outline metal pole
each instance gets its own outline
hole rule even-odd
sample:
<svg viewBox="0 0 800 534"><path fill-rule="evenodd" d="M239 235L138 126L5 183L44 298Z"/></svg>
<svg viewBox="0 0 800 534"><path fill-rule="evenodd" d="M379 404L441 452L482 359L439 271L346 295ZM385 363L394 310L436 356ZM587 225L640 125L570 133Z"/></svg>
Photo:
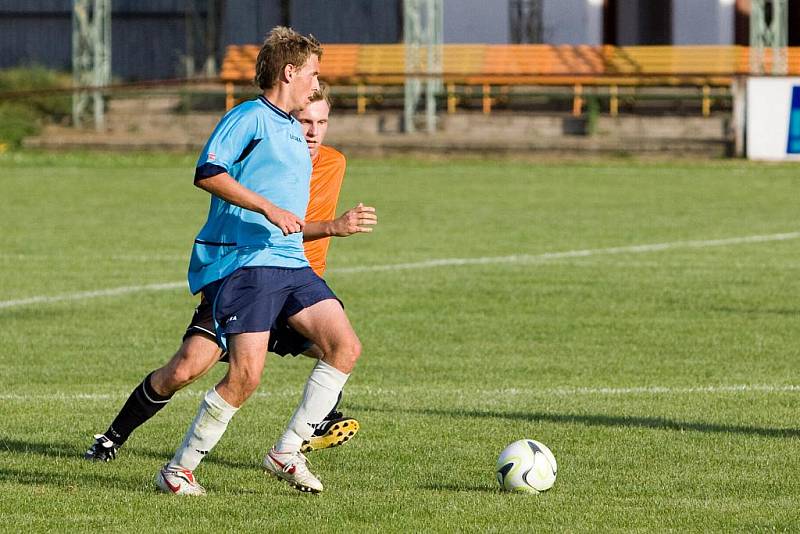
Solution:
<svg viewBox="0 0 800 534"><path fill-rule="evenodd" d="M74 87L72 112L74 126L80 126L83 122L89 105L90 91L93 104L93 113L95 128L102 131L105 127L103 87L110 83L111 69L111 0L73 0L72 23L72 62Z"/></svg>
<svg viewBox="0 0 800 534"><path fill-rule="evenodd" d="M419 70L419 50L421 18L420 9L420 0L404 0L404 23L405 69L406 73L404 84L404 129L406 133L413 133L415 129L414 121L417 101L420 91L420 86L419 78L413 75Z"/></svg>
<svg viewBox="0 0 800 534"><path fill-rule="evenodd" d="M102 132L105 128L105 105L103 92L100 88L109 84L111 68L110 64L111 58L111 8L110 1L100 0L95 0L95 12L96 22L94 26L95 41L98 45L94 47L94 92L93 96L94 104L94 121L96 130Z"/></svg>
<svg viewBox="0 0 800 534"><path fill-rule="evenodd" d="M788 70L788 0L752 0L750 20L750 72L757 75L766 73L769 69L773 75L785 75ZM767 62L766 48L771 49L771 69L767 68Z"/></svg>
<svg viewBox="0 0 800 534"><path fill-rule="evenodd" d="M415 117L423 86L420 75L425 74L426 130L432 134L436 128L436 95L441 89L442 60L443 10L442 0L404 0L404 35L405 57L404 114L404 129L407 134L415 131Z"/></svg>
<svg viewBox="0 0 800 534"><path fill-rule="evenodd" d="M442 44L443 24L443 6L441 0L428 2L428 13L427 18L428 24L427 31L428 41L427 45L428 52L427 57L428 77L426 83L426 118L427 132L431 134L436 132L436 94L442 90L442 62L443 48Z"/></svg>

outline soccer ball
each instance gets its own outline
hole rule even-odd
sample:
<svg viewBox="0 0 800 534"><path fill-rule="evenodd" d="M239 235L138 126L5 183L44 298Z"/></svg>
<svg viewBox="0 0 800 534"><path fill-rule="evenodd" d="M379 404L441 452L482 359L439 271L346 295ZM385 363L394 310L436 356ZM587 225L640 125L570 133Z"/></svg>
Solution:
<svg viewBox="0 0 800 534"><path fill-rule="evenodd" d="M502 451L498 458L496 466L496 476L501 489L508 491L521 492L537 494L547 490L552 487L556 479L557 469L556 459L548 447L537 441L530 439L523 439L512 443Z"/></svg>

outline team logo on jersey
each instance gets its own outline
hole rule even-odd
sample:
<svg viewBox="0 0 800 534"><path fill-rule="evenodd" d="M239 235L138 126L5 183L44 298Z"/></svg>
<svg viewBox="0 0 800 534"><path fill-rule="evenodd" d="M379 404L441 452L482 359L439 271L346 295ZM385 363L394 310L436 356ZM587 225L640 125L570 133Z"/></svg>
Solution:
<svg viewBox="0 0 800 534"><path fill-rule="evenodd" d="M214 153L209 153L208 156L208 160L211 161L215 161L216 159L216 154Z"/></svg>
<svg viewBox="0 0 800 534"><path fill-rule="evenodd" d="M290 139L291 139L298 142L303 142L304 140L304 139L295 135L290 133L289 135Z"/></svg>

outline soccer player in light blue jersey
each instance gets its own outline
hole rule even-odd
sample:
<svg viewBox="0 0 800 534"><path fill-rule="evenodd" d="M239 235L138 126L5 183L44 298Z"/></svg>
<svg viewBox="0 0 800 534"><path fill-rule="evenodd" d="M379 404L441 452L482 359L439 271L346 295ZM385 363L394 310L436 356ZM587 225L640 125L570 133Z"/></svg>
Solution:
<svg viewBox="0 0 800 534"><path fill-rule="evenodd" d="M122 407L104 433L94 435L94 441L83 456L86 460L104 462L115 460L119 449L126 442L133 432L167 406L174 394L205 374L219 361L228 361L227 355L216 343L212 304L205 299L201 299L183 336L180 347L166 364L151 372L133 389ZM330 105L326 88L321 83L321 91L315 94L304 110L292 113L303 128L313 166L309 203L306 210L306 224L303 232L305 255L315 273L322 277L325 271L330 236L345 237L372 230L371 226L377 224L376 208L360 204L336 218L335 214L345 170L345 157L333 148L323 145L329 119ZM357 420L342 413L335 406L300 449L303 453L341 445L349 441L358 431L360 426ZM283 314L270 331L269 351L282 356L303 354L318 359L323 356L311 342L288 326Z"/></svg>
<svg viewBox="0 0 800 534"><path fill-rule="evenodd" d="M224 116L204 148L196 169L195 184L213 195L206 223L196 238L189 267L190 290L201 293L212 304L217 340L229 351L230 363L226 376L205 395L198 412L176 454L156 475L157 486L165 492L183 495L203 495L205 491L194 478L194 470L222 436L231 418L259 385L269 339L269 331L279 313L286 315L290 326L318 346L324 355L316 364L307 381L301 401L285 431L263 461L266 471L303 491L318 492L324 488L318 478L310 472L299 448L333 407L361 352L361 345L337 297L310 268L303 253L302 234L306 206L308 202L311 162L301 127L290 113L302 109L319 86L317 78L322 50L317 40L278 26L267 37L256 62L256 81L264 92L259 98L241 105Z"/></svg>

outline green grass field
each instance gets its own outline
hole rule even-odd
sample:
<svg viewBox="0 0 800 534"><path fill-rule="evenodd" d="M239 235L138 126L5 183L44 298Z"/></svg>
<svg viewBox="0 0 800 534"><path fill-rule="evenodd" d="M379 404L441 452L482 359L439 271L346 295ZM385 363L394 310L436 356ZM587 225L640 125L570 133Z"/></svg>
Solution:
<svg viewBox="0 0 800 534"><path fill-rule="evenodd" d="M234 419L225 437L196 472L210 495L196 500L157 494L152 478L178 445L204 392L224 374L224 364L177 396L170 405L129 440L115 463L97 465L80 459L95 432L103 431L133 386L176 349L196 300L181 286L193 237L206 216L207 194L192 187L193 156L148 155L134 156L5 154L0 182L0 377L0 531L123 531L128 532L345 531L755 531L800 529L800 440L798 363L800 356L799 167L738 162L555 162L351 160L339 211L359 201L378 206L380 222L374 234L341 239L331 246L328 281L341 297L364 344L364 354L346 389L344 409L362 422L361 434L341 448L313 453L312 462L327 488L321 496L303 495L262 473L259 462L292 413L312 360L269 358L260 390ZM507 444L526 436L549 444L560 464L555 488L537 497L499 493L493 472L497 455Z"/></svg>

